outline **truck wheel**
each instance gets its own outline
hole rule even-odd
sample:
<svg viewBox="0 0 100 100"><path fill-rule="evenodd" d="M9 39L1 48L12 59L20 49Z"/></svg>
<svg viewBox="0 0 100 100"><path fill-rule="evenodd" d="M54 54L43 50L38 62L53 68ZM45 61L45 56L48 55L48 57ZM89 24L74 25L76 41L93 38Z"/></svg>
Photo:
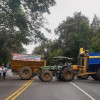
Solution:
<svg viewBox="0 0 100 100"><path fill-rule="evenodd" d="M32 71L30 67L25 66L24 68L23 66L19 72L19 76L20 74L21 79L30 79L32 75Z"/></svg>
<svg viewBox="0 0 100 100"><path fill-rule="evenodd" d="M61 72L61 76L64 81L71 81L73 79L74 75L74 70L72 68L64 67Z"/></svg>
<svg viewBox="0 0 100 100"><path fill-rule="evenodd" d="M47 82L51 81L53 77L53 76L51 71L42 71L41 75L42 81Z"/></svg>
<svg viewBox="0 0 100 100"><path fill-rule="evenodd" d="M98 69L96 75L97 80L100 80L100 69Z"/></svg>
<svg viewBox="0 0 100 100"><path fill-rule="evenodd" d="M96 74L92 74L91 76L94 80L98 80L96 76Z"/></svg>
<svg viewBox="0 0 100 100"><path fill-rule="evenodd" d="M78 80L79 79L85 80L88 79L89 75L84 75L82 76L77 76Z"/></svg>
<svg viewBox="0 0 100 100"><path fill-rule="evenodd" d="M99 80L100 82L100 69L98 69L96 74L92 74L91 77L95 80Z"/></svg>

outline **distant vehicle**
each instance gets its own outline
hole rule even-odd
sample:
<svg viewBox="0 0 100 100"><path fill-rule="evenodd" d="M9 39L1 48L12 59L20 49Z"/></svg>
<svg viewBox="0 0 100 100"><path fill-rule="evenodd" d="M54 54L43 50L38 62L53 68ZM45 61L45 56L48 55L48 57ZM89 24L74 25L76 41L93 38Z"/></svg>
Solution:
<svg viewBox="0 0 100 100"><path fill-rule="evenodd" d="M40 72L40 68L43 66L46 66L46 60L44 55L35 55L23 54L19 54L13 53L11 59L11 69L17 71L19 75L21 78L22 79L30 79L31 78L33 74L38 74Z"/></svg>

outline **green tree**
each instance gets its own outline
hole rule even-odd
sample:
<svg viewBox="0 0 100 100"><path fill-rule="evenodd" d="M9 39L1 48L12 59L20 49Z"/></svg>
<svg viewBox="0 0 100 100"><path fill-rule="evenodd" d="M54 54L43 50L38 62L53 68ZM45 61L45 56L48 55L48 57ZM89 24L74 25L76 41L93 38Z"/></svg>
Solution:
<svg viewBox="0 0 100 100"><path fill-rule="evenodd" d="M93 29L94 35L95 35L100 27L100 20L95 14L93 20L91 24L91 28Z"/></svg>
<svg viewBox="0 0 100 100"><path fill-rule="evenodd" d="M0 59L1 63L4 62L6 63L10 57L9 57L11 52L21 53L27 51L23 48L23 44L28 44L32 41L33 42L42 41L40 40L45 40L45 38L43 34L40 29L43 28L47 29L44 26L45 21L46 23L44 16L43 18L43 13L47 13L46 12L49 14L50 13L49 10L50 7L55 5L55 1L53 0L0 0L0 48Z"/></svg>
<svg viewBox="0 0 100 100"><path fill-rule="evenodd" d="M79 50L82 46L85 49L90 50L90 52L100 52L100 23L99 18L95 15L91 24L88 19L85 15L80 14L82 13L80 12L76 13L73 13L75 14L71 17L67 17L66 20L62 20L64 21L60 24L59 25L55 30L55 34L59 36L60 37L56 40L55 40L52 42L46 43L48 44L46 45L50 47L47 47L49 49L48 54L49 52L48 56L48 60L47 63L50 64L50 60L51 61L53 65L55 63L53 59L52 61L51 58L55 56L65 56L73 58L73 64L77 64L78 60L77 59L79 54ZM40 46L35 48L36 51L40 50L43 46L44 49L44 45L43 44Z"/></svg>
<svg viewBox="0 0 100 100"><path fill-rule="evenodd" d="M91 39L93 35L92 35L93 33L91 28L89 24L89 21L87 17L81 14L81 12L77 13L74 13L74 16L72 17L67 17L67 19L62 22L55 31L56 34L59 35L59 41L61 42L63 50L62 53L63 51L63 56L67 56L72 57L74 58L73 62L76 63L77 63L77 57L79 52L79 48L82 47L86 49L87 49L91 48L89 47L91 43Z"/></svg>
<svg viewBox="0 0 100 100"><path fill-rule="evenodd" d="M91 40L91 44L90 47L91 45L90 52L100 52L100 28L96 31L95 35L96 34Z"/></svg>
<svg viewBox="0 0 100 100"><path fill-rule="evenodd" d="M60 48L59 41L58 40L50 41L52 40L48 40L42 43L33 50L32 54L44 54L44 48L47 48L47 65L54 65L55 64L55 60L54 62L53 57L60 56L62 55L62 48Z"/></svg>

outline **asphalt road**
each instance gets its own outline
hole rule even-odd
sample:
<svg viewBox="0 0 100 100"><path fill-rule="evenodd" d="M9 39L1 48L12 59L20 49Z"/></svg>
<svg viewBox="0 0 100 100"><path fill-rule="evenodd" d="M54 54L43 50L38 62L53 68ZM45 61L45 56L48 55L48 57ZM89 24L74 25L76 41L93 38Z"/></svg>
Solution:
<svg viewBox="0 0 100 100"><path fill-rule="evenodd" d="M22 92L15 100L100 100L100 81L96 81L91 78L87 79L89 80L84 80L74 79L74 81L70 82L63 82L59 81L54 78L51 82L47 83L48 82L42 82L36 77L34 81L28 86L30 87L26 87L28 88ZM13 76L15 77L10 77L5 80L0 81L0 100L3 100L8 97L16 91L28 81L29 80L19 80L21 79L17 76Z"/></svg>

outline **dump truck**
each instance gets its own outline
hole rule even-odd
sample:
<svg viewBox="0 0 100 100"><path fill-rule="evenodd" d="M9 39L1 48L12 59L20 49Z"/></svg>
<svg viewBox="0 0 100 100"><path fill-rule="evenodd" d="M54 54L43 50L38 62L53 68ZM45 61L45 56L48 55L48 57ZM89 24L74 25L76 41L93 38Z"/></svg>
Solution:
<svg viewBox="0 0 100 100"><path fill-rule="evenodd" d="M87 50L82 49L84 48L80 48L79 58L78 63L78 65L73 65L73 67L75 74L77 77L78 78L83 79L87 79L90 75L93 79L97 80L100 80L100 53L89 53L89 51Z"/></svg>
<svg viewBox="0 0 100 100"><path fill-rule="evenodd" d="M40 72L40 68L43 66L46 66L46 62L45 55L37 55L23 54L12 53L11 62L11 69L14 71L18 72L18 73L22 80L23 79L30 79L34 73L34 75L35 75L39 73Z"/></svg>
<svg viewBox="0 0 100 100"><path fill-rule="evenodd" d="M54 76L55 77L59 80L62 81L71 81L74 77L74 71L70 62L72 59L68 57L59 56L57 57L53 57L53 59L57 60L57 63L53 66L49 66L41 67L39 76L38 76L40 80L46 82L50 82Z"/></svg>

